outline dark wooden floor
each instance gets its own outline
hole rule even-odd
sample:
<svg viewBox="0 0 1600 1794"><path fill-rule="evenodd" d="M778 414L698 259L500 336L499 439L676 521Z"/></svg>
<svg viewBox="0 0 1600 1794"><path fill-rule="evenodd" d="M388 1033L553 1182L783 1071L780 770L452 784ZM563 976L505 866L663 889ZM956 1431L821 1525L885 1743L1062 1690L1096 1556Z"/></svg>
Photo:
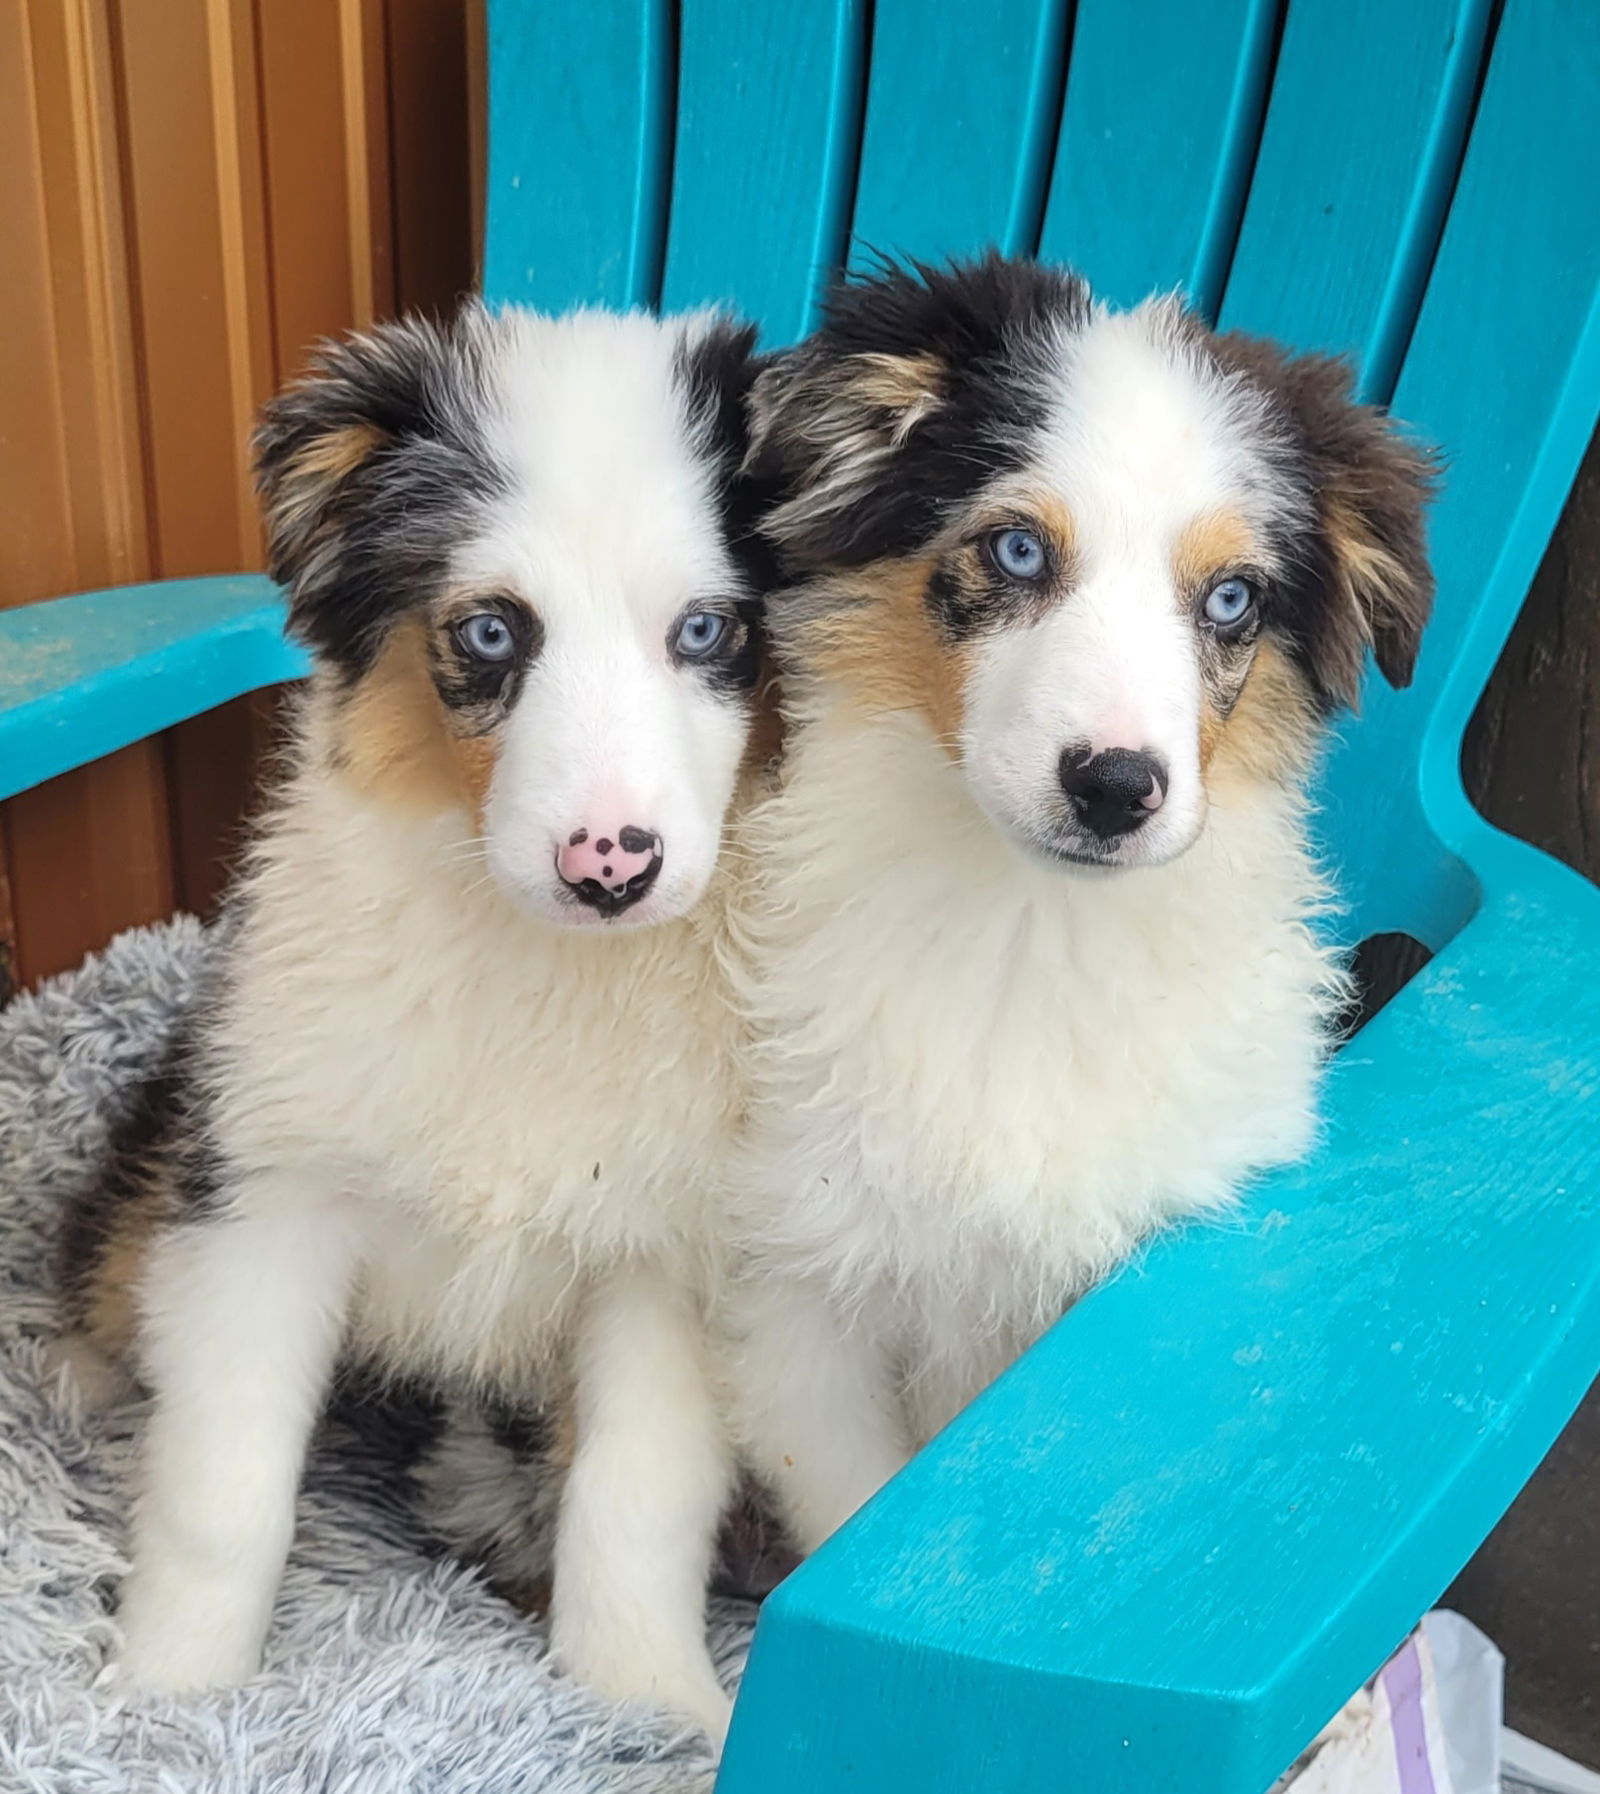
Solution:
<svg viewBox="0 0 1600 1794"><path fill-rule="evenodd" d="M1539 577L1468 734L1463 765L1469 789L1490 820L1600 880L1600 439L1597 435ZM1445 1601L1480 1624L1507 1656L1507 1722L1600 1771L1600 1387L1598 1383L1565 1435Z"/></svg>

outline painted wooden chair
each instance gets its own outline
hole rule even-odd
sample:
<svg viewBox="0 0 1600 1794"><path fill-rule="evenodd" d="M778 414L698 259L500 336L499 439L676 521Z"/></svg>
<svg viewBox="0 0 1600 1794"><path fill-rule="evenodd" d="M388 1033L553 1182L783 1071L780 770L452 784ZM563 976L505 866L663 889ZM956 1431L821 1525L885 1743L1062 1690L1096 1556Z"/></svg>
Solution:
<svg viewBox="0 0 1600 1794"><path fill-rule="evenodd" d="M487 294L537 304L734 302L781 344L811 324L819 282L855 244L934 257L995 243L1074 263L1117 300L1181 284L1220 320L1354 356L1365 389L1448 450L1451 474L1433 526L1441 605L1410 692L1373 688L1326 772L1325 838L1351 904L1349 938L1405 930L1437 956L1339 1058L1323 1145L1311 1162L1253 1188L1237 1223L1178 1232L1077 1308L766 1605L719 1784L724 1793L1259 1794L1392 1648L1488 1532L1600 1368L1600 897L1578 877L1488 827L1466 802L1457 768L1462 731L1548 540L1600 407L1600 13L1590 0L1133 0L623 0L579 9L547 0L492 0ZM239 577L78 596L0 616L0 796L301 668L268 582Z"/></svg>

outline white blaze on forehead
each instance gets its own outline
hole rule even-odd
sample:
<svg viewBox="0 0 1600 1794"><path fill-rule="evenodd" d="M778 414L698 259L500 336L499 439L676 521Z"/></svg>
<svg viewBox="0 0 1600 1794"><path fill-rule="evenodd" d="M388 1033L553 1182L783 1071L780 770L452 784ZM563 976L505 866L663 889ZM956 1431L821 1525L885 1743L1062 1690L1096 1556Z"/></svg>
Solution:
<svg viewBox="0 0 1600 1794"><path fill-rule="evenodd" d="M584 312L560 318L507 313L490 339L483 435L506 488L490 498L455 551L450 574L459 589L521 598L540 619L540 647L500 728L484 821L490 870L541 914L572 919L555 858L578 828L638 827L660 841L661 873L636 915L682 914L710 879L747 732L746 710L713 692L702 674L674 663L669 640L676 619L706 603L722 606L741 584L723 539L720 481L677 371L681 344L705 333L715 314L660 322L644 314Z"/></svg>
<svg viewBox="0 0 1600 1794"><path fill-rule="evenodd" d="M1273 457L1281 436L1265 395L1215 366L1175 300L1155 300L1123 314L1097 309L1084 330L1058 334L1047 374L1053 389L1047 419L1037 441L1037 470L1071 508L1088 572L1096 561L1142 551L1168 557L1182 530L1206 514L1229 509L1260 534L1296 502Z"/></svg>
<svg viewBox="0 0 1600 1794"><path fill-rule="evenodd" d="M704 333L716 319L712 312L661 322L644 313L584 311L553 319L533 314L512 314L496 341L490 416L485 420L487 444L511 489L492 503L487 526L457 557L455 575L468 583L501 583L534 601L580 597L587 591L618 593L665 624L690 597L733 590L737 577L721 537L714 473L675 370L680 344Z"/></svg>

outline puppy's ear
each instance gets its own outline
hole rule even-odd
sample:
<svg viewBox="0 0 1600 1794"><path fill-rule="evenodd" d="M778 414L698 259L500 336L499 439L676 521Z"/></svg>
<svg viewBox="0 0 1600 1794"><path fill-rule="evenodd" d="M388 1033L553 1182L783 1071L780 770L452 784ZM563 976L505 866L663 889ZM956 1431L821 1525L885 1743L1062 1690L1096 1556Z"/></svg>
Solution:
<svg viewBox="0 0 1600 1794"><path fill-rule="evenodd" d="M1288 356L1271 344L1237 336L1222 339L1224 359L1243 369L1286 407L1309 484L1316 536L1305 575L1299 624L1309 670L1325 703L1355 706L1368 646L1384 678L1396 689L1409 685L1436 591L1425 536L1425 513L1437 487L1439 464L1437 454L1407 438L1385 410L1355 401L1351 369L1344 361L1320 356Z"/></svg>
<svg viewBox="0 0 1600 1794"><path fill-rule="evenodd" d="M855 565L881 553L886 513L895 503L890 477L895 461L944 402L949 369L938 354L929 350L901 353L867 350L839 355L825 338L806 343L778 358L757 377L751 396L751 443L747 465L752 478L777 495L763 527L785 556L797 566Z"/></svg>
<svg viewBox="0 0 1600 1794"><path fill-rule="evenodd" d="M430 496L471 489L470 387L480 362L482 311L470 306L453 325L411 319L320 346L308 374L267 404L253 437L257 486L263 501L270 573L290 590L290 627L309 646L358 671L368 659L397 598L373 524L422 512Z"/></svg>

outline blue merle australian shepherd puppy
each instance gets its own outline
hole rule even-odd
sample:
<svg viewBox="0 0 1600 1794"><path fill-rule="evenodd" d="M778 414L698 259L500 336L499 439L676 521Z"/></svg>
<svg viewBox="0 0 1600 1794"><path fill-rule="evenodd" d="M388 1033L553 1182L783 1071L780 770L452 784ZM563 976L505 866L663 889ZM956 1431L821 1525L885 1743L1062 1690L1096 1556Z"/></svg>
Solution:
<svg viewBox="0 0 1600 1794"><path fill-rule="evenodd" d="M1246 1173L1301 1154L1313 1133L1317 1081L1343 979L1308 925L1328 893L1306 842L1306 783L1328 718L1355 699L1368 650L1392 685L1408 681L1433 593L1422 526L1432 467L1383 413L1356 403L1343 365L1212 330L1175 298L1115 312L1066 271L996 259L940 271L892 269L840 291L820 332L761 376L754 393L755 457L787 490L766 524L791 573L769 610L787 723L780 787L751 818L746 1000L755 1029L752 1138L734 1226L748 1250L739 1374L743 1437L806 1549L824 1537L1110 1265L1161 1220L1223 1205Z"/></svg>
<svg viewBox="0 0 1600 1794"><path fill-rule="evenodd" d="M716 1209L738 1105L718 951L728 893L718 845L759 758L757 590L739 494L753 334L712 313L662 321L589 312L558 319L470 307L449 326L399 323L327 350L315 375L271 405L256 440L272 562L315 668L296 709L288 763L225 925L209 989L170 1065L126 1129L110 1175L71 1219L66 1270L71 1356L87 1378L130 1362L154 1396L121 1611L124 1674L134 1683L173 1690L247 1677L258 1665L291 1535L302 1457L340 1352L438 1384L538 1401L559 1418L552 1452L562 1473L550 1621L557 1660L607 1693L668 1704L720 1734L728 1711L703 1636L705 1577L730 1466L706 1362L704 1323Z"/></svg>

